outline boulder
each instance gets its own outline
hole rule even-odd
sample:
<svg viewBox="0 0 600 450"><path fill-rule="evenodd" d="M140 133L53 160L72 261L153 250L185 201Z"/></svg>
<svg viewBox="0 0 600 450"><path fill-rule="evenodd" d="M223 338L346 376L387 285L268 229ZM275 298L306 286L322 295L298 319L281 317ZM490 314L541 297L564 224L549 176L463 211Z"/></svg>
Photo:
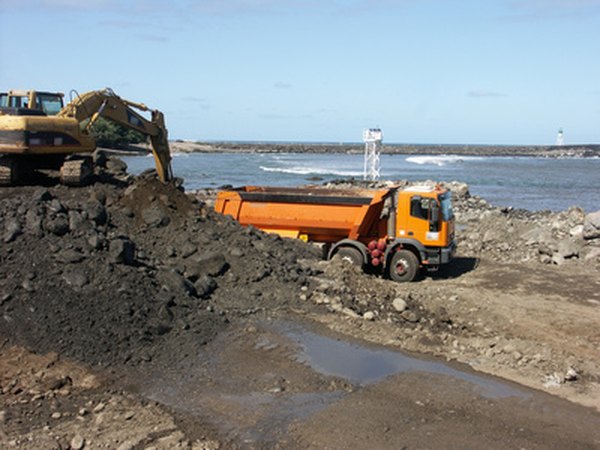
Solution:
<svg viewBox="0 0 600 450"><path fill-rule="evenodd" d="M592 239L600 238L600 210L589 214L585 215L583 234L584 238L589 240Z"/></svg>
<svg viewBox="0 0 600 450"><path fill-rule="evenodd" d="M203 298L207 298L215 291L218 286L215 280L211 277L207 275L202 275L197 280L194 285L197 292L197 296Z"/></svg>
<svg viewBox="0 0 600 450"><path fill-rule="evenodd" d="M15 218L9 218L5 223L5 231L4 235L3 240L6 243L13 241L16 237L22 233L22 228L20 222Z"/></svg>
<svg viewBox="0 0 600 450"><path fill-rule="evenodd" d="M83 215L79 212L74 210L69 210L68 212L69 224L69 228L71 232L81 231L89 228L89 223L85 219Z"/></svg>
<svg viewBox="0 0 600 450"><path fill-rule="evenodd" d="M109 253L110 261L114 263L119 264L132 265L135 260L135 244L130 240L126 237L121 237L110 241L109 246Z"/></svg>
<svg viewBox="0 0 600 450"><path fill-rule="evenodd" d="M170 223L170 219L168 215L159 205L154 204L149 207L144 209L142 212L142 218L144 222L149 226L158 228L166 226Z"/></svg>
<svg viewBox="0 0 600 450"><path fill-rule="evenodd" d="M186 264L186 276L193 280L197 279L202 275L208 275L213 277L222 275L228 270L229 265L223 254L219 253L214 253L201 256Z"/></svg>
<svg viewBox="0 0 600 450"><path fill-rule="evenodd" d="M164 288L177 296L191 296L195 297L198 296L196 288L192 283L183 276L173 270L165 270L160 272L156 276L157 280L161 283Z"/></svg>
<svg viewBox="0 0 600 450"><path fill-rule="evenodd" d="M574 238L567 238L569 239L564 239L558 242L557 249L557 253L562 257L566 259L567 258L578 256L580 251L583 246L584 242Z"/></svg>
<svg viewBox="0 0 600 450"><path fill-rule="evenodd" d="M62 275L63 280L70 286L77 288L81 288L88 284L89 280L87 275L84 271L80 270L71 270L69 271L65 271Z"/></svg>
<svg viewBox="0 0 600 450"><path fill-rule="evenodd" d="M108 217L105 207L98 201L90 201L85 204L84 210L87 215L88 219L92 220L96 225L103 225L107 223Z"/></svg>
<svg viewBox="0 0 600 450"><path fill-rule="evenodd" d="M43 224L43 228L47 231L58 236L62 236L69 232L69 220L67 214L61 213L53 217L47 217Z"/></svg>
<svg viewBox="0 0 600 450"><path fill-rule="evenodd" d="M392 305L394 309L398 312L402 312L406 310L407 308L407 304L405 300L401 298L398 297L393 300Z"/></svg>
<svg viewBox="0 0 600 450"><path fill-rule="evenodd" d="M80 262L86 257L80 252L72 249L68 249L59 252L54 255L55 260L62 263L71 263L71 264Z"/></svg>
<svg viewBox="0 0 600 450"><path fill-rule="evenodd" d="M37 203L41 202L45 202L52 199L53 197L51 193L45 188L39 188L34 191L34 192L31 197L32 202Z"/></svg>
<svg viewBox="0 0 600 450"><path fill-rule="evenodd" d="M30 208L25 215L25 228L28 233L34 236L39 237L43 237L42 220L42 216L40 212L35 208Z"/></svg>

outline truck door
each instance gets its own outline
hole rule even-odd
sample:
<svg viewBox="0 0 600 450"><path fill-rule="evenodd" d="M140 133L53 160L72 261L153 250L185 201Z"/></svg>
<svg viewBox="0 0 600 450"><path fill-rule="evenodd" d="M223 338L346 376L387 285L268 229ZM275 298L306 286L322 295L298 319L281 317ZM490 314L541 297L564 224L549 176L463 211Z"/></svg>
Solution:
<svg viewBox="0 0 600 450"><path fill-rule="evenodd" d="M419 195L413 195L410 200L410 215L407 220L406 227L406 237L413 238L417 240L426 246L435 246L439 245L440 237L440 208L436 199Z"/></svg>

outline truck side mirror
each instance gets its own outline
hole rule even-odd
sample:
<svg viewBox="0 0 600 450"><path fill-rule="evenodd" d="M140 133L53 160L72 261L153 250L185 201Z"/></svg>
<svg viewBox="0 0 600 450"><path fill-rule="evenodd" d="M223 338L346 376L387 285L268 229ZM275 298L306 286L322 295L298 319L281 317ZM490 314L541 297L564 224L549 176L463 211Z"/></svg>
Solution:
<svg viewBox="0 0 600 450"><path fill-rule="evenodd" d="M430 212L430 230L433 231L437 231L439 230L439 226L440 210L439 205L433 200L431 201Z"/></svg>

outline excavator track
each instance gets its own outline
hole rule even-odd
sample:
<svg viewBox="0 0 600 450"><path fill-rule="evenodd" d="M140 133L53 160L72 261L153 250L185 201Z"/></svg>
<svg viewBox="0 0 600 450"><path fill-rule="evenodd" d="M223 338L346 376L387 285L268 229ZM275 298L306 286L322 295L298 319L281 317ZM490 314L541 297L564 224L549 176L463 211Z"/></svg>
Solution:
<svg viewBox="0 0 600 450"><path fill-rule="evenodd" d="M86 184L92 174L93 168L92 158L84 157L86 158L70 159L65 161L60 170L60 179L62 184L70 186L81 186Z"/></svg>
<svg viewBox="0 0 600 450"><path fill-rule="evenodd" d="M18 171L17 162L12 158L8 157L0 158L0 186L10 186L16 184L18 177Z"/></svg>

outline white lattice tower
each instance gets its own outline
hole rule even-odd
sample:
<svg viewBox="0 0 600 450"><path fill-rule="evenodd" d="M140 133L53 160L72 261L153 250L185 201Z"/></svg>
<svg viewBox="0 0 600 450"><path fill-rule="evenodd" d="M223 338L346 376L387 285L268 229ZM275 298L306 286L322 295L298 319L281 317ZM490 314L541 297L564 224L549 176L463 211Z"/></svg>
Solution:
<svg viewBox="0 0 600 450"><path fill-rule="evenodd" d="M563 128L559 129L556 141L556 145L559 146L565 145L564 144L564 139Z"/></svg>
<svg viewBox="0 0 600 450"><path fill-rule="evenodd" d="M383 134L380 128L370 128L363 131L363 139L365 143L364 168L364 180L377 181L380 177L380 157Z"/></svg>

